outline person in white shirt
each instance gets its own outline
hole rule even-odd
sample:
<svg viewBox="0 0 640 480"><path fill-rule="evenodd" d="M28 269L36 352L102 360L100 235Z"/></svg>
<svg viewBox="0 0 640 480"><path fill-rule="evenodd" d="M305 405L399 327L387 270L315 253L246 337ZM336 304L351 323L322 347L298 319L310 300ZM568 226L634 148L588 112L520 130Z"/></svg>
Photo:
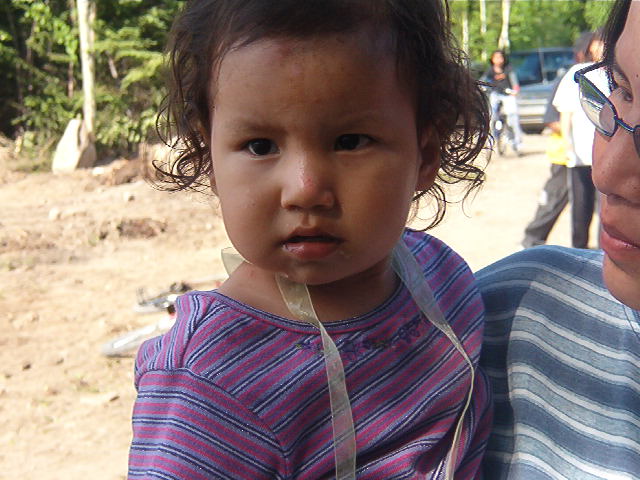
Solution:
<svg viewBox="0 0 640 480"><path fill-rule="evenodd" d="M595 129L593 125L584 113L580 105L578 85L574 81L575 72L592 64L602 58L603 44L601 34L596 32L589 43L585 56L586 62L579 63L570 68L561 80L553 100L553 105L560 113L561 133L566 142L569 196L571 207L571 224L572 246L576 248L589 248L589 230L595 209L596 201L595 188L591 179L591 154ZM604 92L608 91L607 78L600 69L589 76L593 83Z"/></svg>

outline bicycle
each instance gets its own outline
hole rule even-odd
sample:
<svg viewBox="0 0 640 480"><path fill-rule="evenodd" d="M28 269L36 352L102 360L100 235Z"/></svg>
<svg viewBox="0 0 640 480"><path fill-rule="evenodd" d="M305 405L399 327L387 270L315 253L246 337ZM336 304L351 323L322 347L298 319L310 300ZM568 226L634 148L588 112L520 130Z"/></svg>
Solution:
<svg viewBox="0 0 640 480"><path fill-rule="evenodd" d="M173 283L165 290L149 295L144 288L137 289L136 294L137 300L133 307L134 312L141 314L164 312L163 316L153 323L149 324L108 341L101 346L101 355L108 357L121 357L134 354L142 343L148 339L166 332L174 325L176 316L175 301L180 295L195 290L194 285L212 283L216 289L223 283L226 278L217 276L191 283L179 282Z"/></svg>
<svg viewBox="0 0 640 480"><path fill-rule="evenodd" d="M491 129L498 154L503 157L506 153L508 144L514 145L515 136L513 128L509 123L501 101L498 104L497 111L493 117L492 115L492 125Z"/></svg>
<svg viewBox="0 0 640 480"><path fill-rule="evenodd" d="M513 149L517 156L521 156L515 141L515 132L514 128L510 123L504 107L503 100L498 96L496 101L492 99L492 95L496 93L491 83L480 81L479 85L485 96L485 100L489 108L490 114L491 147L497 151L498 155L505 156L507 151L508 144L511 144ZM507 89L502 93L505 95L515 95L516 91L512 89Z"/></svg>
<svg viewBox="0 0 640 480"><path fill-rule="evenodd" d="M507 151L507 146L511 145L514 152L517 156L521 156L515 141L515 132L513 127L508 120L508 117L504 110L504 106L503 102L500 98L491 116L491 130L497 151L500 156L505 156ZM507 89L504 94L511 95L515 94L514 90Z"/></svg>

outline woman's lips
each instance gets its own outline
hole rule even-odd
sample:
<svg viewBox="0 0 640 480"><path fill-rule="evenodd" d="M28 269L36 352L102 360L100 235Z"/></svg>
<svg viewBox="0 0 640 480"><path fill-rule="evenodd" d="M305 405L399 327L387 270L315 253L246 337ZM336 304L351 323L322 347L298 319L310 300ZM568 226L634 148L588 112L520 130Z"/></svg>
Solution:
<svg viewBox="0 0 640 480"><path fill-rule="evenodd" d="M601 247L612 260L618 260L622 261L630 256L634 256L633 261L638 261L636 257L640 256L640 246L627 237L614 227L603 223L600 235L600 241Z"/></svg>
<svg viewBox="0 0 640 480"><path fill-rule="evenodd" d="M640 248L640 245L634 242L628 237L623 234L618 230L616 228L609 225L603 222L602 227L603 231L612 239L627 245L630 248Z"/></svg>

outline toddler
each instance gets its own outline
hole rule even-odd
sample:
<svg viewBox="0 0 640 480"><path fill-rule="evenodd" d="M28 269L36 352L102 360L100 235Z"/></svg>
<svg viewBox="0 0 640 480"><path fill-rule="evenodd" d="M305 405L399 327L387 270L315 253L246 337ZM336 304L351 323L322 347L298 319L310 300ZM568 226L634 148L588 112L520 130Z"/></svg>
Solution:
<svg viewBox="0 0 640 480"><path fill-rule="evenodd" d="M433 224L441 220L446 201L441 184L467 180L470 189L481 184L483 172L473 164L487 138L488 112L482 94L470 77L450 34L447 7L439 0L191 0L173 27L170 46L172 81L165 114L182 150L174 165L159 167L177 189L208 185L218 197L225 227L241 259L219 290L187 293L176 301L177 323L167 334L144 343L137 356L135 378L138 394L133 413L133 438L129 462L129 479L322 479L477 478L492 418L485 375L476 369L482 335L483 306L468 266L450 248L427 234L405 228L414 201L429 193L438 205Z"/></svg>

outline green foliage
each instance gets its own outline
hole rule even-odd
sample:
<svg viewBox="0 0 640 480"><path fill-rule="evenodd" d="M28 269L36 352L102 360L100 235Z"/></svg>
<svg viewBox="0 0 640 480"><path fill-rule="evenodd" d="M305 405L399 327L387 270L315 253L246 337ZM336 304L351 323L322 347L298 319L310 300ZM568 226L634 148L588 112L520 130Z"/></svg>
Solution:
<svg viewBox="0 0 640 480"><path fill-rule="evenodd" d="M82 82L75 0L0 0L0 132L8 136L20 136L23 146L36 154L55 145L70 119L82 113ZM134 151L139 142L155 138L155 119L164 91L163 69L164 65L163 49L170 26L185 0L94 0L97 5L97 19L95 23L96 121L96 135L99 151L122 155ZM541 46L570 45L581 31L595 29L601 25L611 4L609 0L512 0L510 29L511 49L522 49ZM480 34L480 0L450 0L455 33L462 44L462 28L464 13L468 19L468 54L478 62L485 62L483 55L496 48L501 26L501 0L487 0L487 32Z"/></svg>
<svg viewBox="0 0 640 480"><path fill-rule="evenodd" d="M598 29L604 22L613 0L512 0L509 27L511 50L516 50L554 46L571 46L582 31ZM468 19L469 35L467 54L477 62L486 60L486 55L497 48L502 19L502 2L498 0L486 0L487 18L487 30L485 35L481 35L480 4L479 0L454 0L451 4L451 8L454 32L462 46L463 19L465 10Z"/></svg>
<svg viewBox="0 0 640 480"><path fill-rule="evenodd" d="M171 23L182 5L182 0L164 0L161 5L148 1L112 1L100 3L96 28L96 74L97 86L96 99L97 105L96 136L99 146L120 154L132 151L139 142L155 138L155 120L164 92L164 81L163 74L164 60L163 49Z"/></svg>
<svg viewBox="0 0 640 480"><path fill-rule="evenodd" d="M597 1L594 0L586 2L585 7L584 16L589 30L595 31L597 29L602 27L613 4L611 1Z"/></svg>
<svg viewBox="0 0 640 480"><path fill-rule="evenodd" d="M36 1L32 0L12 0L1 7L4 11L0 21L0 74L4 77L0 83L0 99L2 120L0 124L3 133L10 133L16 128L23 132L30 131L35 133L29 136L36 152L38 145L50 145L72 116L77 100L72 87L78 72L77 52L78 48L78 34L72 22L67 0Z"/></svg>
<svg viewBox="0 0 640 480"><path fill-rule="evenodd" d="M82 114L82 82L75 0L4 0L0 7L0 132L10 136L19 134L27 151L38 156L55 145L70 119ZM96 41L94 45L96 104L95 135L99 151L120 154L132 153L140 142L155 137L155 118L163 95L164 83L162 72L164 63L163 49L170 25L185 0L100 0L97 4L97 19L94 26Z"/></svg>

